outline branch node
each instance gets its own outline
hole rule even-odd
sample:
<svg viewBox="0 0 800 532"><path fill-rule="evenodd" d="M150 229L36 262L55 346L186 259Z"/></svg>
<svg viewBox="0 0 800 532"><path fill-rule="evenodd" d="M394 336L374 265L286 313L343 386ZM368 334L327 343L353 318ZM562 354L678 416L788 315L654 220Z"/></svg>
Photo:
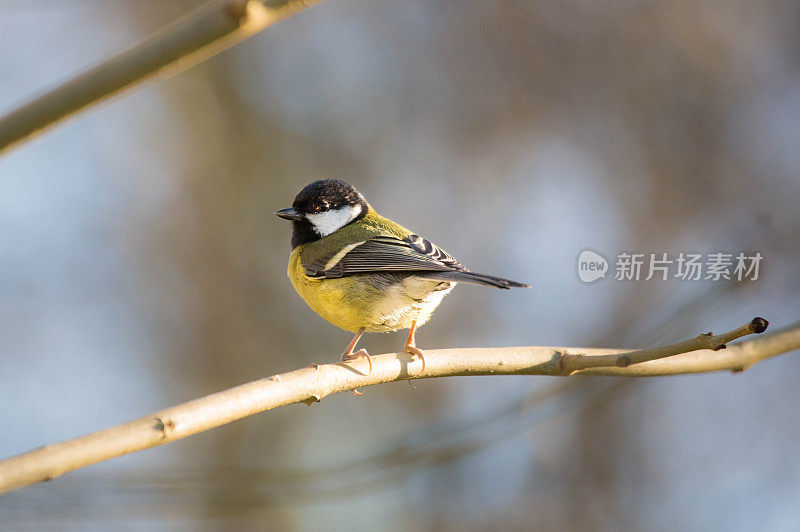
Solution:
<svg viewBox="0 0 800 532"><path fill-rule="evenodd" d="M155 423L153 427L155 431L162 432L162 438L167 438L170 431L172 431L175 427L175 423L171 418L155 418Z"/></svg>
<svg viewBox="0 0 800 532"><path fill-rule="evenodd" d="M761 317L757 317L752 320L750 324L752 331L756 334L760 334L764 332L768 328L769 322L765 319Z"/></svg>
<svg viewBox="0 0 800 532"><path fill-rule="evenodd" d="M631 361L630 357L626 355L622 355L617 358L616 362L616 366L621 367L626 367L630 365Z"/></svg>
<svg viewBox="0 0 800 532"><path fill-rule="evenodd" d="M568 355L564 352L555 350L553 356L557 358L558 362L558 374L563 376L568 374L567 365L567 361L566 359Z"/></svg>
<svg viewBox="0 0 800 532"><path fill-rule="evenodd" d="M312 406L315 403L317 403L321 401L321 396L314 394L312 394L306 399L302 401L308 406Z"/></svg>
<svg viewBox="0 0 800 532"><path fill-rule="evenodd" d="M248 16L248 6L249 0L234 0L227 2L224 6L224 10L227 16L237 24L240 26L244 23Z"/></svg>
<svg viewBox="0 0 800 532"><path fill-rule="evenodd" d="M727 348L727 345L725 344L720 344L720 345L713 348L714 351L722 350Z"/></svg>

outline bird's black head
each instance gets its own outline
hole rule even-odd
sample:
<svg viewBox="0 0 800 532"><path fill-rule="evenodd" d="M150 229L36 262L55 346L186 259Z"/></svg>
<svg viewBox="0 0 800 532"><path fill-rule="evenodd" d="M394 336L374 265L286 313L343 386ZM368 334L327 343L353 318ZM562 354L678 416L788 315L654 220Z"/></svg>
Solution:
<svg viewBox="0 0 800 532"><path fill-rule="evenodd" d="M303 188L296 197L291 208L281 210L274 213L280 217L293 221L292 247L315 241L365 216L369 207L363 196L351 185L343 181L334 179L324 179L312 183Z"/></svg>

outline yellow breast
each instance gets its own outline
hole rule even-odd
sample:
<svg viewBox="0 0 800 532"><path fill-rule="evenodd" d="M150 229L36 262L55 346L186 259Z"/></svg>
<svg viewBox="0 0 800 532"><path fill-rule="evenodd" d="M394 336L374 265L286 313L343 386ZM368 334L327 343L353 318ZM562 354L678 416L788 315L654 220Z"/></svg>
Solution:
<svg viewBox="0 0 800 532"><path fill-rule="evenodd" d="M400 283L379 287L362 276L355 276L332 279L312 279L305 275L301 262L302 245L291 252L287 273L296 291L316 313L334 325L348 331L355 332L364 326L368 332L388 332L411 327L411 322L416 321L418 326L425 323L446 294L452 289L454 283L444 286L440 282L411 277Z"/></svg>

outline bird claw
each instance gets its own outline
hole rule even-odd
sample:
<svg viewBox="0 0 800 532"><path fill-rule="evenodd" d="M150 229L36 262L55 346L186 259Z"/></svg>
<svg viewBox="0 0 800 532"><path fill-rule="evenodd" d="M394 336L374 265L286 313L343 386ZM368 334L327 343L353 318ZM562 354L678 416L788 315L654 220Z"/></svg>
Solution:
<svg viewBox="0 0 800 532"><path fill-rule="evenodd" d="M366 349L363 348L353 353L343 353L341 356L341 362L351 361L360 358L366 358L369 364L369 375L372 371L372 363L371 358Z"/></svg>
<svg viewBox="0 0 800 532"><path fill-rule="evenodd" d="M417 357L421 360L422 364L422 372L424 372L426 367L424 355L424 351L414 346L406 345L404 348L404 352L409 353L412 357Z"/></svg>

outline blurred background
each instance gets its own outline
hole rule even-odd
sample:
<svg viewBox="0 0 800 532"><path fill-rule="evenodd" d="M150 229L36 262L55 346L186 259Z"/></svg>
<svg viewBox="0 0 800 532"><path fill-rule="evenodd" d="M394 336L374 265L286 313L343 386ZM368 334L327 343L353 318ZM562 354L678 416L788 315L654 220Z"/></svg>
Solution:
<svg viewBox="0 0 800 532"><path fill-rule="evenodd" d="M129 92L0 157L0 457L120 423L177 403L314 362L334 362L350 337L310 312L285 278L291 228L272 214L315 178L337 177L355 184L380 212L443 246L470 267L534 284L532 289L503 292L462 285L450 295L417 337L421 348L532 345L643 347L678 341L709 330L723 333L761 314L776 328L798 320L800 256L800 4L795 1L561 1L368 2L328 0L167 81ZM338 393L313 406L284 407L173 444L129 455L0 497L0 521L9 528L129 529L436 530L514 529L783 530L800 527L800 361L795 353L764 361L745 372L645 379L514 377L453 378L369 387L363 397ZM48 2L0 2L0 113L139 41L200 4L192 1L67 0ZM762 253L759 280L746 282L660 280L579 282L576 258L587 247L613 261L619 252ZM374 354L399 350L405 335L367 335L361 344Z"/></svg>

